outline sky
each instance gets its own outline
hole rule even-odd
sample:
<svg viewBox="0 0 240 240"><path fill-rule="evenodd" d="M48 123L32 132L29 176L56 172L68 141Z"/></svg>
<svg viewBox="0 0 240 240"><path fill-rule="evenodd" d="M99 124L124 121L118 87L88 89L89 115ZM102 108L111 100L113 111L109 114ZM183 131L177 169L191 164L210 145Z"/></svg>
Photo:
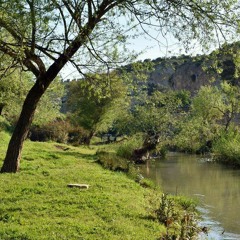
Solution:
<svg viewBox="0 0 240 240"><path fill-rule="evenodd" d="M201 53L200 47L196 47L199 45L196 43L193 44L193 48L188 52L185 51L183 45L182 47L178 41L169 35L165 38L157 36L160 35L156 32L151 31L151 36L152 36L157 39L158 39L158 41L149 37L144 34L141 35L134 39L128 41L129 43L128 48L131 52L133 50L137 53L142 53L137 57L136 61L141 60L149 59L153 60L160 57L166 57L177 56L182 54L189 55L195 55ZM78 78L80 76L75 68L73 68L69 63L63 70L60 75L63 80L72 79Z"/></svg>
<svg viewBox="0 0 240 240"><path fill-rule="evenodd" d="M142 53L137 57L136 61L138 60L142 60L149 59L153 60L160 57L167 57L176 56L182 54L190 54L195 55L199 53L199 50L193 51L190 53L186 53L185 51L181 51L181 47L179 43L178 43L174 40L170 38L166 39L161 39L161 44L155 40L148 38L145 37L145 36L141 36L138 38L130 41L128 48L131 50L133 50L138 53ZM63 70L61 73L61 78L64 80L78 78L79 75L77 71L72 66L68 65Z"/></svg>

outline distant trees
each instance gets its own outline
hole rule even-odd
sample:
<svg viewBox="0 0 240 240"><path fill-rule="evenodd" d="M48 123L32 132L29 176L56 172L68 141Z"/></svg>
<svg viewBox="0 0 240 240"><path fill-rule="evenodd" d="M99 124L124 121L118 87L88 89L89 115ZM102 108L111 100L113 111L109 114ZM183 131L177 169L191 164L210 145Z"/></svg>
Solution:
<svg viewBox="0 0 240 240"><path fill-rule="evenodd" d="M175 136L175 140L176 144L179 148L183 150L195 152L206 145L208 141L212 141L215 136L220 129L220 120L222 120L223 116L222 110L224 105L222 95L217 87L207 86L203 86L192 100L189 111L186 115L183 121L179 123L179 133Z"/></svg>
<svg viewBox="0 0 240 240"><path fill-rule="evenodd" d="M21 109L22 104L24 100L26 94L29 89L31 83L30 82L30 75L26 73L22 73L18 70L15 70L13 73L9 73L4 76L0 81L0 115L4 115L8 120L13 119L17 119Z"/></svg>
<svg viewBox="0 0 240 240"><path fill-rule="evenodd" d="M53 121L58 118L62 119L66 117L60 112L60 111L62 104L62 98L64 94L64 85L61 78L57 76L55 80L47 90L43 97L41 99L36 109L35 116L33 122L34 125L37 126L45 125L46 124Z"/></svg>
<svg viewBox="0 0 240 240"><path fill-rule="evenodd" d="M224 117L223 122L225 126L225 131L229 131L228 130L230 126L234 121L237 122L236 120L237 116L240 112L240 86L236 85L237 86L234 86L226 82L224 82L221 84L221 88L220 90L223 96L224 107L222 111Z"/></svg>
<svg viewBox="0 0 240 240"><path fill-rule="evenodd" d="M122 111L127 103L127 86L124 84L122 79L118 76L116 72L113 72L109 74L89 74L83 79L77 81L73 81L68 84L67 91L67 114L73 125L82 127L87 130L89 134L86 142L88 145L92 137L96 132L107 132L122 113Z"/></svg>
<svg viewBox="0 0 240 240"><path fill-rule="evenodd" d="M16 70L3 77L0 81L0 115L2 115L14 125L15 125L17 121L26 95L30 88L33 83L32 77L29 73ZM54 83L48 90L44 96L41 100L37 108L35 117L34 122L35 125L40 125L53 120L54 119L61 116L60 112L61 102L61 97L63 96L64 88L59 77Z"/></svg>
<svg viewBox="0 0 240 240"><path fill-rule="evenodd" d="M197 151L210 151L211 146L214 141L219 138L223 132L229 132L231 125L232 127L240 125L238 124L237 117L240 112L240 89L238 86L234 86L224 80L219 87L213 86L203 86L192 100L190 110L184 119L184 121L179 123L179 131L175 138L175 143L179 148L183 150L196 152Z"/></svg>
<svg viewBox="0 0 240 240"><path fill-rule="evenodd" d="M174 91L170 90L162 92L156 90L149 96L145 95L145 98L142 94L140 99L136 102L133 101L134 103L129 111L129 118L125 122L131 135L136 134L142 135L143 140L141 146L133 151L133 155L138 161L143 156L149 153L154 151L159 153L164 151L164 150L170 143L178 127L179 122L181 121L183 117L186 113L186 109L190 103L190 94L186 91Z"/></svg>

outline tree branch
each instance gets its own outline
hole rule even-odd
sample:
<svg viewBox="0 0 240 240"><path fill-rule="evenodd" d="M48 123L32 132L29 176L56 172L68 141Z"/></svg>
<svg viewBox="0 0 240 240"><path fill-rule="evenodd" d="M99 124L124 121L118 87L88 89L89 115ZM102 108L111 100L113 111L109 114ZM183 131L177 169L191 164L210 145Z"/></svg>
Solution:
<svg viewBox="0 0 240 240"><path fill-rule="evenodd" d="M36 22L35 13L34 0L30 1L31 0L26 0L29 5L30 9L31 21L32 32L31 43L31 52L33 55L35 50L36 36Z"/></svg>
<svg viewBox="0 0 240 240"><path fill-rule="evenodd" d="M6 22L1 18L0 19L0 26L7 30L17 42L20 42L22 39L20 35L18 35L18 34L14 29L13 27L12 27Z"/></svg>

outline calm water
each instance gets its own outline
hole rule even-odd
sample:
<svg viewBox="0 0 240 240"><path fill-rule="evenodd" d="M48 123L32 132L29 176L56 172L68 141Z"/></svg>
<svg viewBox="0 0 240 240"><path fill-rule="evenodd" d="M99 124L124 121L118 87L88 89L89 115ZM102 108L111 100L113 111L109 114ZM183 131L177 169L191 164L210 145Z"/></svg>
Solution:
<svg viewBox="0 0 240 240"><path fill-rule="evenodd" d="M199 209L203 217L203 221L201 224L210 228L211 230L208 235L208 237L202 235L202 239L236 239L240 240L240 170L232 169L228 167L213 163L206 162L201 156L197 156L175 153L170 153L165 160L159 160L149 161L145 166L141 166L141 168L143 175L153 180L158 184L163 187L163 191L166 193L191 196L190 197L199 199Z"/></svg>

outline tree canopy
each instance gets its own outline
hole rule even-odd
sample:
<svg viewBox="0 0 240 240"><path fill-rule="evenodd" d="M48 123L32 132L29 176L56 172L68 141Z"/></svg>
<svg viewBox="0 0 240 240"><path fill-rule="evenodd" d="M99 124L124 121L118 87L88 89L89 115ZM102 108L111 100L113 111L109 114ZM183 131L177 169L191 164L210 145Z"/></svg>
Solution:
<svg viewBox="0 0 240 240"><path fill-rule="evenodd" d="M112 67L114 62L119 61L114 55L109 54L114 49L113 46L124 47L127 41L131 36L131 30L137 27L147 34L151 34L151 29L157 30L160 35L165 36L170 33L179 40L183 41L186 47L190 46L192 41L196 39L206 47L213 40L224 42L224 40L231 40L232 37L236 38L235 32L238 28L239 20L239 4L237 0L195 1L181 1L177 0L171 1L142 0L138 1L118 0L113 1L107 0L86 0L82 1L58 0L47 1L43 0L22 0L14 1L6 0L1 2L0 11L0 19L1 33L0 50L3 55L8 55L13 59L10 62L13 66L18 64L31 71L37 76L47 71L48 67L58 59L59 70L69 60L82 74L86 68L91 71L99 66L95 60L102 63L108 67ZM77 55L74 54L78 51Z"/></svg>
<svg viewBox="0 0 240 240"><path fill-rule="evenodd" d="M79 125L89 132L89 139L96 131L101 132L107 132L112 125L114 121L116 121L122 113L123 109L126 104L127 98L126 94L127 90L127 86L123 84L122 79L118 76L116 72L113 72L108 75L106 74L89 74L86 78L75 81L68 83L67 104L67 108L68 116L71 120L74 125Z"/></svg>

